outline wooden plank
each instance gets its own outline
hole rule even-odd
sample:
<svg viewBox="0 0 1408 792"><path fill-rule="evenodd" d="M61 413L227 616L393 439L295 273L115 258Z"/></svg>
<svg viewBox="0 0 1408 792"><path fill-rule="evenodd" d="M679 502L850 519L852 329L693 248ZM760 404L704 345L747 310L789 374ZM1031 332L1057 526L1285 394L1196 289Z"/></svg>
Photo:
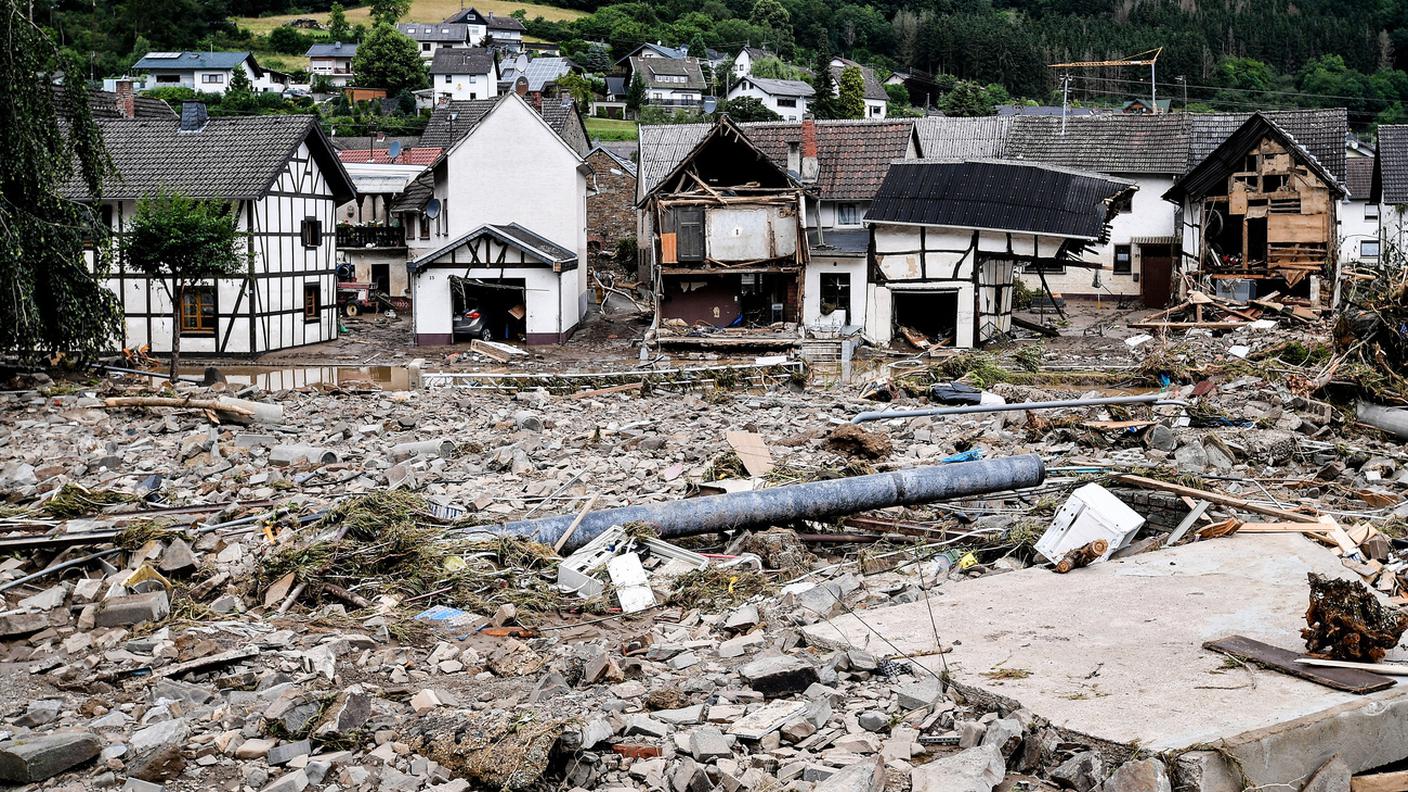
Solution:
<svg viewBox="0 0 1408 792"><path fill-rule="evenodd" d="M1350 781L1350 792L1408 792L1408 771L1396 771L1352 777Z"/></svg>
<svg viewBox="0 0 1408 792"><path fill-rule="evenodd" d="M766 475L775 467L764 438L757 433L737 431L730 431L725 433L725 439L739 457L746 471L753 477L760 477Z"/></svg>
<svg viewBox="0 0 1408 792"><path fill-rule="evenodd" d="M598 396L625 392L630 391L639 391L644 387L642 382L631 383L576 392L570 395L570 400L580 400Z"/></svg>
<svg viewBox="0 0 1408 792"><path fill-rule="evenodd" d="M1212 503L1237 508L1246 511L1298 522L1316 523L1319 519L1314 516L1251 503L1245 500L1231 496L1140 476L1125 474L1116 477L1116 481L1138 487L1165 491L1180 495L1206 500Z"/></svg>
<svg viewBox="0 0 1408 792"><path fill-rule="evenodd" d="M1395 676L1408 676L1408 663L1368 663L1349 661L1341 661L1311 657L1301 657L1295 662L1308 666L1330 668L1355 669L1382 675Z"/></svg>
<svg viewBox="0 0 1408 792"><path fill-rule="evenodd" d="M1234 635L1226 638L1205 643L1202 647L1266 668L1334 689L1359 694L1364 694L1389 688L1396 684L1392 678L1358 669L1324 668L1298 663L1300 654L1242 636Z"/></svg>
<svg viewBox="0 0 1408 792"><path fill-rule="evenodd" d="M1205 500L1197 500L1188 513L1176 528L1169 535L1164 545L1170 547L1177 544L1205 513L1211 504Z"/></svg>

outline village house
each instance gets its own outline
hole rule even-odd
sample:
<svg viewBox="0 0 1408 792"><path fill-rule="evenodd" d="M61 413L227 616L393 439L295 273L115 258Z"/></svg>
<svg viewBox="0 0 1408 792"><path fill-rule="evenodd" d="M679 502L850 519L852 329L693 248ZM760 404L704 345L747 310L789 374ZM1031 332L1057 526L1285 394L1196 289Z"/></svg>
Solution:
<svg viewBox="0 0 1408 792"><path fill-rule="evenodd" d="M440 156L442 148L417 146L418 139L413 137L384 137L378 138L333 138L339 157L352 180L356 191L355 199L339 207L336 234L340 274L339 280L370 285L374 291L408 303L410 295L408 274L405 265L408 250L407 229L392 208L396 198Z"/></svg>
<svg viewBox="0 0 1408 792"><path fill-rule="evenodd" d="M408 230L408 268L414 305L414 331L417 344L446 344L469 338L456 332L470 332L467 315L475 313L472 334L483 338L524 339L531 344L564 342L580 322L587 308L586 197L589 171L580 152L552 126L550 115L563 127L582 126L577 112L542 112L514 93L491 100L453 102L437 111L421 140L421 146L441 146L445 150L423 176L412 182L391 207Z"/></svg>
<svg viewBox="0 0 1408 792"><path fill-rule="evenodd" d="M737 81L727 94L728 102L744 97L757 98L764 107L778 114L785 121L798 121L809 113L809 103L815 92L811 85L803 81L774 79L749 76L744 76Z"/></svg>
<svg viewBox="0 0 1408 792"><path fill-rule="evenodd" d="M120 116L95 119L115 172L103 182L100 213L119 239L135 214L138 200L166 191L228 204L242 237L248 268L237 276L210 280L187 290L179 309L183 350L215 354L253 354L330 340L337 336L335 207L352 199L355 188L314 115L283 115L210 118L203 103L186 102L179 117L142 114L119 98ZM172 297L163 281L129 269L119 254L105 285L117 294L123 315L121 345L168 353L173 339ZM74 200L86 200L86 189L75 181L64 190Z"/></svg>
<svg viewBox="0 0 1408 792"><path fill-rule="evenodd" d="M1133 183L1107 176L1032 163L992 160L953 162L914 160L893 163L873 201L865 223L871 230L871 263L866 300L866 338L887 345L896 334L923 348L934 342L959 349L983 344L1010 330L1013 288L1017 267L1077 257L1086 246L1106 237L1115 204L1137 187Z"/></svg>
<svg viewBox="0 0 1408 792"><path fill-rule="evenodd" d="M833 57L830 66L838 96L840 79L846 68L857 68L861 71L864 88L864 119L883 119L887 116L889 96L882 83L872 68L845 58Z"/></svg>
<svg viewBox="0 0 1408 792"><path fill-rule="evenodd" d="M559 95L557 81L574 70L575 66L568 58L546 56L530 58L526 53L519 53L516 57L501 64L499 79L499 92L514 91L536 103L545 97L551 98Z"/></svg>
<svg viewBox="0 0 1408 792"><path fill-rule="evenodd" d="M752 74L753 66L757 61L765 59L777 59L777 55L763 48L747 46L741 48L731 63L731 69L732 79L736 81Z"/></svg>
<svg viewBox="0 0 1408 792"><path fill-rule="evenodd" d="M330 44L324 43L311 45L305 54L309 60L308 70L310 75L326 78L332 86L341 88L352 84L354 79L351 64L357 50L357 43L344 43L339 41Z"/></svg>
<svg viewBox="0 0 1408 792"><path fill-rule="evenodd" d="M491 99L499 94L499 80L497 60L492 50L481 47L466 48L441 48L435 52L429 68L432 89L440 100L464 100Z"/></svg>
<svg viewBox="0 0 1408 792"><path fill-rule="evenodd" d="M1347 192L1339 175L1344 172L1344 110L1285 119L1302 123L1302 128L1293 134L1275 113L1254 113L1225 135L1220 128L1195 120L1192 161L1196 164L1164 193L1164 198L1181 208L1180 236L1184 270L1193 278L1243 299L1276 292L1285 297L1308 299L1312 305L1334 302L1337 289L1338 209Z"/></svg>
<svg viewBox="0 0 1408 792"><path fill-rule="evenodd" d="M701 105L708 87L698 61L692 57L670 58L644 54L628 58L629 68L626 83L627 87L637 74L641 76L646 89L646 103L653 106L697 108Z"/></svg>
<svg viewBox="0 0 1408 792"><path fill-rule="evenodd" d="M471 26L463 23L419 23L412 22L397 24L398 31L415 41L419 47L422 59L429 63L440 49L464 48L477 45L483 38L482 31L472 45L470 42Z"/></svg>
<svg viewBox="0 0 1408 792"><path fill-rule="evenodd" d="M1382 261L1400 262L1408 252L1408 125L1383 125L1378 128L1376 154L1372 178L1371 201L1377 205L1380 224L1378 258Z"/></svg>
<svg viewBox="0 0 1408 792"><path fill-rule="evenodd" d="M1376 147L1359 140L1351 133L1346 135L1344 185L1347 193L1337 213L1339 225L1339 261L1344 262L1358 262L1376 264L1380 255L1380 206L1372 197L1373 178L1376 162Z"/></svg>
<svg viewBox="0 0 1408 792"><path fill-rule="evenodd" d="M146 77L145 89L173 87L182 87L201 92L223 94L228 90L236 71L244 71L256 92L281 92L287 89L291 79L285 73L263 69L250 52L168 52L155 51L147 53L133 65L132 71Z"/></svg>
<svg viewBox="0 0 1408 792"><path fill-rule="evenodd" d="M444 25L465 25L467 29L466 43L470 46L483 46L505 52L516 53L522 49L525 28L519 20L511 16L501 16L490 13L484 14L471 7L462 9L443 20Z"/></svg>

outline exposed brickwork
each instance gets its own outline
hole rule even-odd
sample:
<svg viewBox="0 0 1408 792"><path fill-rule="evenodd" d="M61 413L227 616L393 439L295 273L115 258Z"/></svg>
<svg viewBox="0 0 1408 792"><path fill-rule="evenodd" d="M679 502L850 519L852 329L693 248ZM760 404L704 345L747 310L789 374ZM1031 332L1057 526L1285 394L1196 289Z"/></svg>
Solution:
<svg viewBox="0 0 1408 792"><path fill-rule="evenodd" d="M635 215L634 202L637 178L605 151L598 149L591 152L586 161L593 171L587 199L587 231L589 247L600 250L601 256L592 256L593 266L598 265L600 258L614 256L619 240L633 237L635 233Z"/></svg>

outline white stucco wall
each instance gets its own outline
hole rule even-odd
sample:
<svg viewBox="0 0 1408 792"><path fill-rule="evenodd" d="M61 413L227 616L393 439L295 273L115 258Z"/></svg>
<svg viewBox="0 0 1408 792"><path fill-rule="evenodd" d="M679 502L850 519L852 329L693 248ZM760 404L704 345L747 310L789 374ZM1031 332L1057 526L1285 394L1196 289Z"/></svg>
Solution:
<svg viewBox="0 0 1408 792"><path fill-rule="evenodd" d="M858 230L862 228L864 219L869 210L870 201L842 201L816 200L808 202L806 227L812 229L816 228L829 229L836 228L852 230ZM850 204L856 207L856 223L839 224L839 207L844 204Z"/></svg>
<svg viewBox="0 0 1408 792"><path fill-rule="evenodd" d="M525 289L526 332L530 334L558 334L575 326L579 320L576 295L571 294L571 284L576 282L575 273L563 273L561 278L549 268L541 267L476 268L470 275L488 280L523 280ZM412 279L416 334L452 334L452 298L450 275L465 276L465 269L432 268L424 270ZM559 305L562 310L559 323Z"/></svg>
<svg viewBox="0 0 1408 792"><path fill-rule="evenodd" d="M813 257L805 268L803 290L803 324L810 326L817 324L821 316L820 312L821 296L820 282L822 273L847 273L850 277L850 300L848 305L849 317L847 325L863 325L866 317L867 269L865 258L839 258Z"/></svg>
<svg viewBox="0 0 1408 792"><path fill-rule="evenodd" d="M491 72L482 74L453 74L433 76L433 88L436 95L448 95L455 100L469 100L495 98L498 94L497 74Z"/></svg>
<svg viewBox="0 0 1408 792"><path fill-rule="evenodd" d="M805 114L809 112L809 105L807 97L787 97L795 102L795 106L787 107L780 105L777 96L762 90L750 82L746 81L738 84L727 93L727 99L731 101L743 97L750 97L758 99L764 106L776 113L785 121L797 121L802 119Z"/></svg>
<svg viewBox="0 0 1408 792"><path fill-rule="evenodd" d="M881 100L865 99L866 113L865 117L871 119L882 119L886 118L887 112L887 102Z"/></svg>
<svg viewBox="0 0 1408 792"><path fill-rule="evenodd" d="M1380 230L1379 216L1385 211L1377 204L1372 204L1364 200L1348 200L1340 203L1338 214L1340 248L1339 257L1341 262L1378 261L1378 255L1361 255L1361 243L1365 241L1375 242L1379 240Z"/></svg>

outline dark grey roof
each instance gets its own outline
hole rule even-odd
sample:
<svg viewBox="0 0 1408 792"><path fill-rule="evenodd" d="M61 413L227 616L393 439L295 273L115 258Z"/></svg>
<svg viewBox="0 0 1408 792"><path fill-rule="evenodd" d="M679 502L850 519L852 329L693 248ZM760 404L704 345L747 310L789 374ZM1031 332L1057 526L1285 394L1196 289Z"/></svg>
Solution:
<svg viewBox="0 0 1408 792"><path fill-rule="evenodd" d="M88 92L88 105L93 119L123 118L117 106L117 93L91 89ZM135 95L134 100L134 113L137 118L175 118L178 114L163 100ZM54 85L54 97L57 106L62 113L62 86Z"/></svg>
<svg viewBox="0 0 1408 792"><path fill-rule="evenodd" d="M954 160L1001 158L1005 156L1007 134L1012 122L1011 118L991 116L987 117L958 117L929 116L914 120L915 130L918 139L920 156L927 159Z"/></svg>
<svg viewBox="0 0 1408 792"><path fill-rule="evenodd" d="M178 119L105 119L97 121L105 146L116 172L103 182L102 197L109 200L135 199L173 190L200 199L255 199L266 194L300 144L306 141L323 175L340 203L351 199L356 190L314 115L274 115L210 118L199 132L180 131ZM84 197L84 190L76 179L64 188L69 197Z"/></svg>
<svg viewBox="0 0 1408 792"><path fill-rule="evenodd" d="M1397 205L1408 203L1408 125L1385 125L1378 128L1378 137L1374 192L1382 203Z"/></svg>
<svg viewBox="0 0 1408 792"><path fill-rule="evenodd" d="M1111 112L1096 108L1064 108L1060 106L1015 105L1009 104L996 106L996 114L1003 117L1012 116L1060 116L1065 115L1069 117L1098 115Z"/></svg>
<svg viewBox="0 0 1408 792"><path fill-rule="evenodd" d="M494 54L484 47L448 48L441 47L435 50L429 71L433 75L475 75L492 73L495 65Z"/></svg>
<svg viewBox="0 0 1408 792"><path fill-rule="evenodd" d="M624 96L628 90L628 85L625 76L605 76L606 94L609 96Z"/></svg>
<svg viewBox="0 0 1408 792"><path fill-rule="evenodd" d="M335 42L331 44L323 43L311 45L305 54L307 57L338 58L351 58L355 56L358 47L357 43Z"/></svg>
<svg viewBox="0 0 1408 792"><path fill-rule="evenodd" d="M1376 157L1370 156L1359 156L1346 158L1346 177L1345 186L1348 192L1348 197L1355 200L1369 200L1372 189L1372 181Z"/></svg>
<svg viewBox="0 0 1408 792"><path fill-rule="evenodd" d="M1117 114L1066 119L1064 126L1061 117L1013 116L1007 139L1005 158L1026 160L1103 173L1138 173L1181 174L1187 166L1189 115L1181 114L1129 115Z"/></svg>
<svg viewBox="0 0 1408 792"><path fill-rule="evenodd" d="M1245 155L1268 136L1278 139L1291 150L1337 195L1345 194L1342 178L1337 176L1291 133L1277 122L1272 113L1255 113L1248 117L1216 147L1176 181L1163 197L1167 200L1178 202L1187 197L1199 198L1221 188L1225 190L1228 176L1243 169ZM1336 146L1331 155L1336 157L1342 174L1344 167L1344 137L1342 131L1334 134ZM1305 128L1310 135L1325 135L1324 130L1312 124ZM1344 117L1342 110L1339 116L1342 121Z"/></svg>
<svg viewBox="0 0 1408 792"><path fill-rule="evenodd" d="M487 18L487 23L486 27L490 31L498 30L503 31L515 31L522 32L526 30L525 26L516 18L511 16L501 16L490 13Z"/></svg>
<svg viewBox="0 0 1408 792"><path fill-rule="evenodd" d="M760 90L772 96L793 97L812 97L816 90L806 81L766 78L747 75L740 79L739 84L746 82L753 84Z"/></svg>
<svg viewBox="0 0 1408 792"><path fill-rule="evenodd" d="M430 147L448 148L471 131L495 105L499 99L483 99L479 100L454 100L435 108L420 138L420 145Z"/></svg>
<svg viewBox="0 0 1408 792"><path fill-rule="evenodd" d="M407 263L408 269L414 272L463 245L487 235L493 237L506 244L516 247L542 264L555 265L575 264L577 260L576 253L516 223L510 224L484 225L448 243L440 248L425 254Z"/></svg>
<svg viewBox="0 0 1408 792"><path fill-rule="evenodd" d="M1348 130L1347 112L1343 107L1319 110L1266 111L1261 114L1287 133L1325 168L1336 180L1343 181L1345 177L1345 135ZM1205 159L1251 117L1251 113L1217 113L1213 114L1193 114L1190 132L1188 168L1192 168Z"/></svg>
<svg viewBox="0 0 1408 792"><path fill-rule="evenodd" d="M397 29L405 35L419 42L431 42L464 43L468 41L469 35L469 26L462 23L402 23L397 25Z"/></svg>
<svg viewBox="0 0 1408 792"><path fill-rule="evenodd" d="M229 52L214 52L186 51L166 52L155 51L147 53L133 65L133 69L153 70L194 70L199 69L222 70L232 69L246 61L251 61L251 65L257 74L259 70L249 51Z"/></svg>
<svg viewBox="0 0 1408 792"><path fill-rule="evenodd" d="M868 229L848 229L842 230L828 229L820 231L814 227L807 231L809 248L813 257L829 255L840 256L862 256L868 252L870 233Z"/></svg>
<svg viewBox="0 0 1408 792"><path fill-rule="evenodd" d="M592 145L583 120L574 103L564 96L561 101L545 97L538 110L549 126L574 150L584 157Z"/></svg>
<svg viewBox="0 0 1408 792"><path fill-rule="evenodd" d="M820 199L849 201L870 200L880 186L891 162L905 158L912 135L912 122L908 119L862 119L858 120L815 120L819 172L815 182L808 184ZM777 165L785 169L789 167L789 144L800 144L802 122L754 122L740 125L747 137Z"/></svg>
<svg viewBox="0 0 1408 792"><path fill-rule="evenodd" d="M587 158L599 153L608 158L617 167L621 168L625 173L634 178L637 172L636 164L632 162L626 157L619 153L603 145L595 145L588 153Z"/></svg>
<svg viewBox="0 0 1408 792"><path fill-rule="evenodd" d="M1095 174L1036 164L994 160L959 162L916 160L893 163L867 214L866 223L892 223L1021 232L1097 240L1104 232L1111 199L1135 188L1132 182Z"/></svg>
<svg viewBox="0 0 1408 792"><path fill-rule="evenodd" d="M647 125L639 126L638 135L639 153L638 158L639 182L645 193L652 191L704 138L712 128L712 124L699 123L695 124Z"/></svg>
<svg viewBox="0 0 1408 792"><path fill-rule="evenodd" d="M695 58L683 58L677 59L650 57L631 57L630 61L632 74L639 73L648 88L701 91L707 87L698 62ZM661 77L685 77L683 82L662 81Z"/></svg>
<svg viewBox="0 0 1408 792"><path fill-rule="evenodd" d="M427 169L403 189L401 193L394 198L389 208L391 213L408 212L418 212L422 210L433 196L434 182L434 174L431 169Z"/></svg>
<svg viewBox="0 0 1408 792"><path fill-rule="evenodd" d="M853 66L861 69L864 86L864 95L866 99L871 100L888 101L888 95L882 83L878 78L873 69L853 61L841 59L845 65L833 65L831 69L834 79L838 85L844 69Z"/></svg>

